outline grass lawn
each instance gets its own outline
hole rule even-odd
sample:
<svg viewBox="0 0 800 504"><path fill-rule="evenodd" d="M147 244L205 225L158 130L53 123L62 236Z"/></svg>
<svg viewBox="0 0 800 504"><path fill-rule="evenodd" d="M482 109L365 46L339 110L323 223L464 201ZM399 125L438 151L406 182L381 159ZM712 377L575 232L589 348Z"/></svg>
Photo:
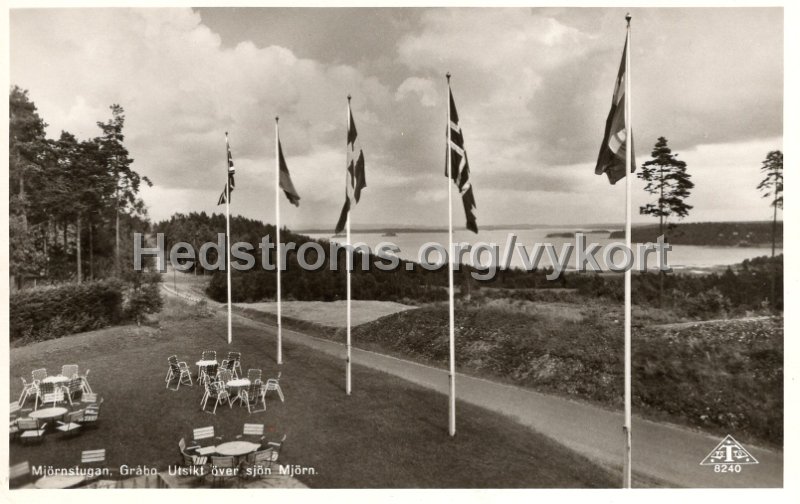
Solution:
<svg viewBox="0 0 800 504"><path fill-rule="evenodd" d="M346 301L334 301L330 302L316 301L282 301L282 316L323 326L341 328L346 327ZM374 321L382 317L409 310L416 307L389 301L359 300L352 300L351 323L355 326ZM235 303L236 307L277 315L276 302L259 302L257 303Z"/></svg>
<svg viewBox="0 0 800 504"><path fill-rule="evenodd" d="M505 417L468 404L460 403L458 433L453 440L447 434L447 402L444 396L380 372L355 366L353 396L344 396L344 362L300 346L285 345L281 383L287 399L284 405L274 396L266 413L248 414L245 408L221 406L216 416L200 411L201 387L182 387L176 393L165 389L166 358L173 353L193 367L203 349L242 351L244 368L261 367L267 377L277 374L273 332L251 323L234 323L234 344L227 346L224 317L202 317L198 310L168 298L159 328L130 326L111 328L11 349L11 397L19 397L21 375L29 379L31 370L42 366L55 374L62 364L71 363L90 369L89 382L105 398L99 427L68 440L52 433L39 445L10 444L10 463L27 460L34 464L70 467L78 463L81 449L106 448L109 467L145 465L162 469L179 462L177 443L181 437L191 438L191 428L211 425L228 440L240 433L244 422L265 423L269 439L288 434L280 462L315 468L316 475L297 476L303 483L316 488L357 487L618 487L618 476Z"/></svg>

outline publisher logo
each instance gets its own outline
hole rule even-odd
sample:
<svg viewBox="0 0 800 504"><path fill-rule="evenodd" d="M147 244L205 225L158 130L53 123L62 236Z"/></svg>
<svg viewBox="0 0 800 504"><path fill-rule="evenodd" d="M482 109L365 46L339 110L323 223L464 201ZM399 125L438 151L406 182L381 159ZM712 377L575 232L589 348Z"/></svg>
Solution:
<svg viewBox="0 0 800 504"><path fill-rule="evenodd" d="M758 460L750 454L744 447L731 436L727 435L703 460L699 465L708 466L714 466L714 471L721 473L740 473L743 465L759 464Z"/></svg>

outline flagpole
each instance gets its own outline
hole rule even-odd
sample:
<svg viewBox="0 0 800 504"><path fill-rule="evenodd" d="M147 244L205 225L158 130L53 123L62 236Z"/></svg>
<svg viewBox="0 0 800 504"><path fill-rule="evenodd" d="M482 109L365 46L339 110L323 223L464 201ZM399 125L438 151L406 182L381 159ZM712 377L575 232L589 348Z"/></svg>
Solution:
<svg viewBox="0 0 800 504"><path fill-rule="evenodd" d="M631 271L628 267L625 272L624 285L625 304L624 315L625 360L624 365L624 402L625 416L624 425L625 445L623 471L623 488L631 488ZM626 183L626 218L625 233L626 245L631 251L631 173L632 151L631 74L630 58L631 30L630 24L631 14L626 15L627 24L625 74L625 91L626 157L625 177Z"/></svg>
<svg viewBox="0 0 800 504"><path fill-rule="evenodd" d="M448 254L449 304L449 432L450 436L454 436L456 431L455 372L455 353L454 330L454 309L453 250L452 197L452 182L451 165L452 161L451 156L452 153L450 144L451 138L450 95L450 72L446 74L448 88L447 101L447 172L449 225L448 230Z"/></svg>
<svg viewBox="0 0 800 504"><path fill-rule="evenodd" d="M225 133L226 139L226 190L226 263L227 285L227 294L228 316L227 324L228 332L228 344L232 343L232 316L231 293L231 274L230 251L230 173L229 175L230 168L228 155L229 153L228 132Z"/></svg>
<svg viewBox="0 0 800 504"><path fill-rule="evenodd" d="M276 223L276 260L277 282L277 350L276 359L278 365L282 364L282 323L281 300L281 239L280 232L280 192L279 188L280 184L279 135L279 117L275 116L275 157L276 161L275 182L275 201Z"/></svg>
<svg viewBox="0 0 800 504"><path fill-rule="evenodd" d="M352 250L346 250L347 286L347 333L346 350L347 354L346 359L346 394L351 396L351 385L352 381L351 368L351 270ZM348 208L346 223L346 243L349 247L351 238L350 219L350 212L352 209ZM348 94L347 119L347 127L349 132L351 120L351 112L350 107L351 95ZM346 176L346 184L350 183Z"/></svg>

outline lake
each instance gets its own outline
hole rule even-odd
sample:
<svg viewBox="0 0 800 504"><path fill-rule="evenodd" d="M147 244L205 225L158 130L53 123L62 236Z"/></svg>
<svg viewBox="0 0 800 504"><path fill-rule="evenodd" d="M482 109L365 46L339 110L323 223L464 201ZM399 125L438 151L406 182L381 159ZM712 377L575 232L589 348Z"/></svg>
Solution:
<svg viewBox="0 0 800 504"><path fill-rule="evenodd" d="M687 270L732 265L754 257L769 255L771 251L769 247L731 247L684 245L672 245L672 250L667 253L667 263L676 270ZM537 228L520 230L504 229L482 231L477 235L467 230L454 230L454 242L464 242L472 244L483 242L500 246L501 263L509 233L515 233L517 237L517 244L523 244L530 253L535 243L551 243L560 256L563 244L569 242L575 245L575 240L561 237L546 238L549 233L575 232L576 228ZM395 236L385 236L381 233L354 233L350 235L353 243L364 243L373 250L382 242L389 242L398 246L401 251L395 255L406 260L419 262L419 251L422 244L434 242L447 246L447 232L419 232L399 233ZM608 239L608 232L586 234L586 243L597 243L602 246L623 241ZM330 240L339 243L345 243L345 237L333 237L329 234L308 234L312 238ZM512 267L523 267L523 262L519 254L515 251L511 263ZM652 254L648 261L648 269L658 267L656 255ZM549 267L552 263L545 252L540 263L540 267ZM606 269L602 250L595 255L602 269ZM575 269L575 257L578 252L574 250L567 269ZM438 261L438 256L435 252L430 255L431 262ZM622 263L622 254L618 253L615 260ZM489 254L484 254L482 259L485 263ZM471 263L465 254L463 262ZM780 253L783 249L776 249L776 253Z"/></svg>

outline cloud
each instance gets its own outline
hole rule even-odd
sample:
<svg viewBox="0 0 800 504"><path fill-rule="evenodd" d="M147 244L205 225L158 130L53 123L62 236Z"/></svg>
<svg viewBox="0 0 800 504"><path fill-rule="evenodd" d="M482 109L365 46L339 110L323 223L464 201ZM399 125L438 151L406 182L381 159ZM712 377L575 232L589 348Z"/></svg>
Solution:
<svg viewBox="0 0 800 504"><path fill-rule="evenodd" d="M217 211L216 200L225 179L224 132L228 130L237 170L234 212L271 221L274 213L274 116L280 116L282 144L302 205L281 214L289 226L332 227L343 202L346 95L352 94L352 110L367 163L367 190L353 214L353 223L441 224L446 222L445 164L446 72L452 72L452 88L465 138L481 223L621 221L621 189L592 174L624 40L624 9L472 9L450 8L413 10L355 9L333 13L327 10L235 9L200 14L188 9L19 9L11 11L11 82L27 88L55 137L63 128L85 139L100 134L95 122L109 118L108 104L121 103L126 110L126 142L138 171L157 185L142 192L154 218L165 218L174 211ZM644 161L657 137L663 135L688 163L697 185L692 197L693 218L759 215L762 202L752 186L751 172L782 137L783 75L782 9L634 9L633 98L637 160ZM719 179L736 173L727 198L719 198ZM346 27L363 25L371 28L338 45L349 33ZM270 21L276 35L248 17ZM635 201L645 198L637 184Z"/></svg>
<svg viewBox="0 0 800 504"><path fill-rule="evenodd" d="M431 80L417 77L409 77L399 86L395 94L395 101L403 101L407 95L414 94L418 95L421 104L425 107L435 107L438 103L438 96L434 84Z"/></svg>

